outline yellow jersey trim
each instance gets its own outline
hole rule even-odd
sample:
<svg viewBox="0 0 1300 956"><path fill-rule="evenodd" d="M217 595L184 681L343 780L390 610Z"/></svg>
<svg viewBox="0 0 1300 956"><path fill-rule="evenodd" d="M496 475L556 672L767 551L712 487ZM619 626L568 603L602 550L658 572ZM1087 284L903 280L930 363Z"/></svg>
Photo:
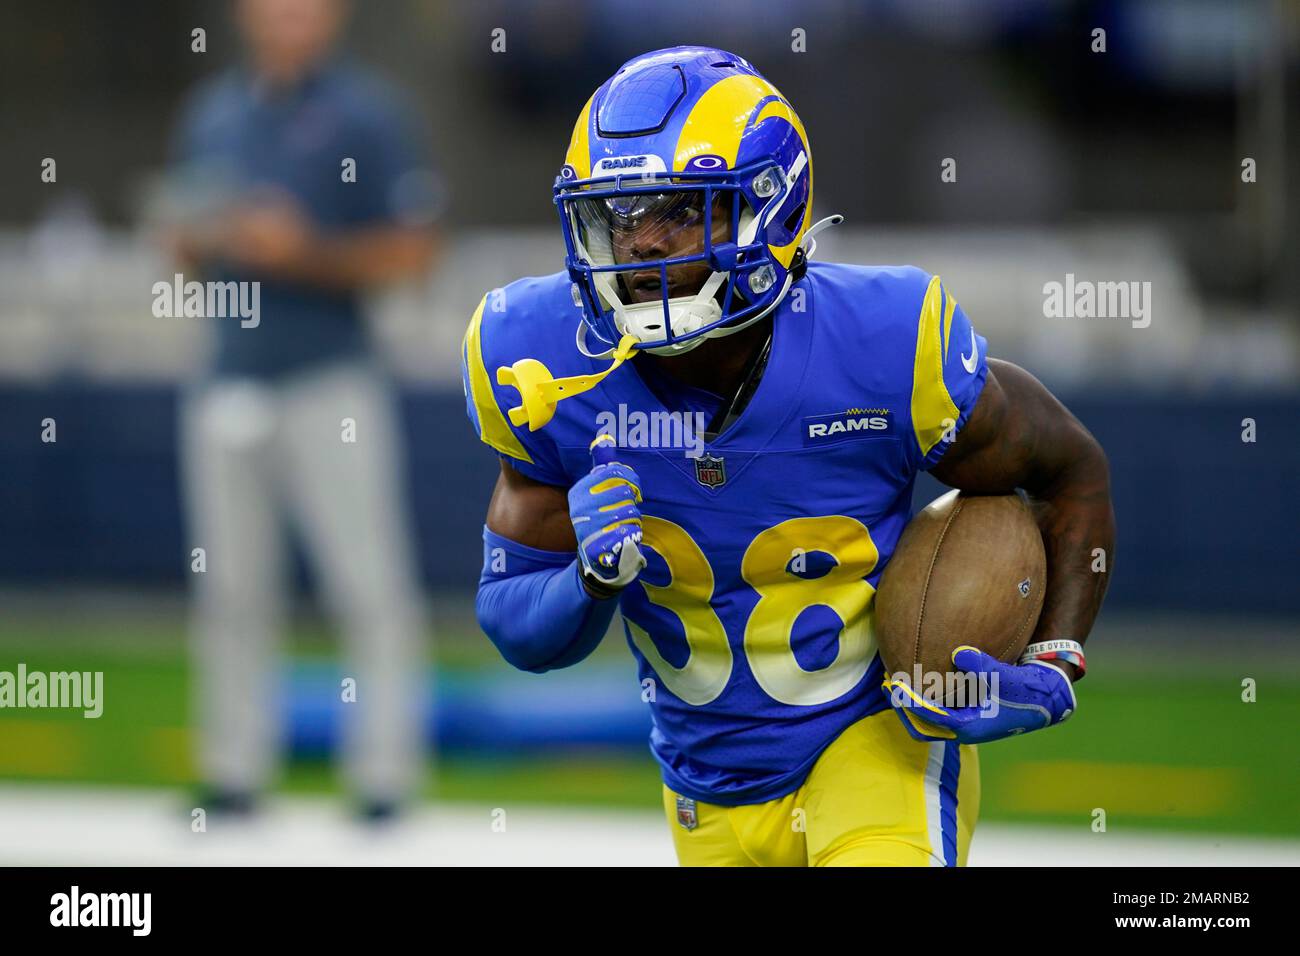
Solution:
<svg viewBox="0 0 1300 956"><path fill-rule="evenodd" d="M481 345L481 325L484 307L487 299L485 295L474 312L466 332L462 346L464 351L469 381L470 395L477 413L480 440L500 452L518 460L533 463L533 459L511 429L495 399L491 381L484 362Z"/></svg>
<svg viewBox="0 0 1300 956"><path fill-rule="evenodd" d="M944 309L944 295L940 279L936 276L931 279L919 314L911 402L911 416L915 436L923 456L927 455L957 421L960 414L948 391L944 379L944 362L948 332L956 302L949 301L948 308Z"/></svg>

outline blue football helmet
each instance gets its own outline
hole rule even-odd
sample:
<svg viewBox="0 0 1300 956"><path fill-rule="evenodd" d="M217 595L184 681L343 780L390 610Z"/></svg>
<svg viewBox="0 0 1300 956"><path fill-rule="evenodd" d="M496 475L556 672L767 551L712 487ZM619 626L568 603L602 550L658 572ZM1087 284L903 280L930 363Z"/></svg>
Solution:
<svg viewBox="0 0 1300 956"><path fill-rule="evenodd" d="M633 58L593 94L579 116L554 193L566 245L566 264L584 320L578 329L578 348L587 355L611 355L619 345L660 354L681 353L709 338L735 333L771 312L788 291L815 246L811 235L838 216L810 227L813 193L811 153L804 127L788 101L747 60L715 48L689 46L656 51ZM589 351L588 333L604 346L596 352Z"/></svg>

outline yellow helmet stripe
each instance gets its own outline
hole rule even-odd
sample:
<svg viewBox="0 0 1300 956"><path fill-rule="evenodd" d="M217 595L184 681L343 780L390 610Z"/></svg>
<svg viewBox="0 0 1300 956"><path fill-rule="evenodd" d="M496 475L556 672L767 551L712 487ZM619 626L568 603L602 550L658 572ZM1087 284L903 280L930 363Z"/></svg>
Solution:
<svg viewBox="0 0 1300 956"><path fill-rule="evenodd" d="M591 173L590 138L590 112L594 95L588 99L577 120L566 157L565 163L573 168L578 179L588 178Z"/></svg>
<svg viewBox="0 0 1300 956"><path fill-rule="evenodd" d="M795 253L802 239L802 230L792 242L784 246L769 245L772 255L784 268L788 269L793 259Z"/></svg>
<svg viewBox="0 0 1300 956"><path fill-rule="evenodd" d="M808 226L813 205L813 184L811 174L811 165L812 159L807 134L801 121L784 99L769 101L755 118L753 126L772 116L784 118L796 131L799 136L808 160L809 168L809 188L802 225L791 242L784 246L770 246L772 254L783 267L788 268Z"/></svg>
<svg viewBox="0 0 1300 956"><path fill-rule="evenodd" d="M808 158L810 175L810 187L802 227L790 243L783 246L770 246L774 258L788 269L806 229L812 207L811 154L805 129L797 115L775 87L760 78L747 75L735 75L717 82L701 96L682 127L674 157L673 170L681 171L696 156L708 154L721 156L730 168L735 166L741 140L746 131L772 116L783 118L796 130ZM755 106L758 102L763 104L755 116Z"/></svg>
<svg viewBox="0 0 1300 956"><path fill-rule="evenodd" d="M702 94L684 123L679 135L672 168L679 172L696 156L709 154L721 156L730 168L734 166L743 134L751 125L750 121L756 104L767 97L780 95L776 89L760 78L748 75L738 74L721 79Z"/></svg>

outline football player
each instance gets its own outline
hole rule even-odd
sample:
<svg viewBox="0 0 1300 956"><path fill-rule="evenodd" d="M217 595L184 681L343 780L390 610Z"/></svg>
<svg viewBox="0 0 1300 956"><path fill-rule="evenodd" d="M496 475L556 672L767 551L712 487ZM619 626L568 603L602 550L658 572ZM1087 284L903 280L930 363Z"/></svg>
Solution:
<svg viewBox="0 0 1300 956"><path fill-rule="evenodd" d="M468 327L462 353L468 411L478 435L500 455L500 474L487 514L477 611L482 628L512 665L535 673L570 666L593 651L618 608L653 716L650 748L662 768L664 804L681 863L689 865L959 865L965 860L979 799L976 743L1057 724L1076 709L1072 684L1085 670L1082 649L1105 590L1105 575L1092 573L1093 548L1113 549L1107 460L1097 442L1039 382L1015 365L988 359L985 343L939 278L916 268L812 263L816 232L839 217L813 222L813 163L806 130L789 102L746 60L718 49L680 46L631 59L593 94L579 115L554 192L566 250L565 271L512 283L483 297ZM999 708L946 709L888 684L872 633L874 589L908 519L914 479L920 469L970 492L1030 494L1045 538L1050 569L1045 606L1026 656L1012 665L963 649L956 663L997 688ZM707 423L700 447L672 447L672 429L599 427L638 414L644 424L687 414Z"/></svg>

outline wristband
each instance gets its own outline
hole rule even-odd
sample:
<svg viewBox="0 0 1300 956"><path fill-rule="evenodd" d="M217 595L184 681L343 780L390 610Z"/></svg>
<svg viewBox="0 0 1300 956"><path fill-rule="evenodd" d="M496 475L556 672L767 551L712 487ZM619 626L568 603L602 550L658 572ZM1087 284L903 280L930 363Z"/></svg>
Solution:
<svg viewBox="0 0 1300 956"><path fill-rule="evenodd" d="M1058 639L1029 644L1021 655L1018 662L1022 664L1037 660L1046 662L1056 660L1068 662L1077 668L1079 678L1086 673L1086 660L1081 642L1065 639Z"/></svg>

